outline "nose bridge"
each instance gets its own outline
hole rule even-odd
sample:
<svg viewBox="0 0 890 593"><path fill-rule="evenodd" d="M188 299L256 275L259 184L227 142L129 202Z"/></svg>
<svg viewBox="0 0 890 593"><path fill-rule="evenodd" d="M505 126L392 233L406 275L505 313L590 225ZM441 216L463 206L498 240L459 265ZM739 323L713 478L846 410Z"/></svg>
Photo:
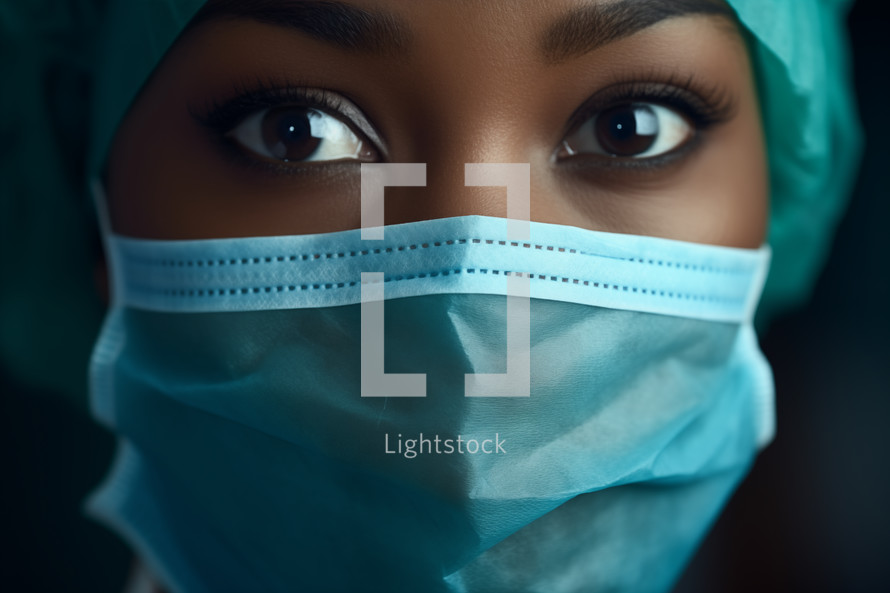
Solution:
<svg viewBox="0 0 890 593"><path fill-rule="evenodd" d="M478 113L473 117L466 117L451 125L445 122L440 124L445 130L431 134L438 139L423 143L423 149L418 151L415 162L426 163L426 187L386 188L385 223L390 224L467 215L481 215L499 217L507 217L507 190L505 186L466 185L466 164L483 163L530 163L529 151L517 128L502 118L485 117L484 113Z"/></svg>
<svg viewBox="0 0 890 593"><path fill-rule="evenodd" d="M396 224L415 221L470 215L480 215L496 217L507 217L507 188L498 186L464 186L464 166L437 171L428 165L427 185L424 187L386 188L385 224Z"/></svg>
<svg viewBox="0 0 890 593"><path fill-rule="evenodd" d="M503 43L493 44L487 30L507 26L500 22L476 22L470 19L462 40L465 51L455 50L453 35L444 33L437 27L426 32L423 43L433 48L424 54L434 66L417 72L416 84L418 100L412 114L412 125L403 158L427 164L427 187L386 189L385 224L468 215L507 217L507 189L502 186L465 186L465 165L476 163L529 163L535 170L534 155L538 155L538 169L542 165L535 135L526 122L532 121L533 104L527 94L517 92L533 73L534 66L516 59L516 50Z"/></svg>

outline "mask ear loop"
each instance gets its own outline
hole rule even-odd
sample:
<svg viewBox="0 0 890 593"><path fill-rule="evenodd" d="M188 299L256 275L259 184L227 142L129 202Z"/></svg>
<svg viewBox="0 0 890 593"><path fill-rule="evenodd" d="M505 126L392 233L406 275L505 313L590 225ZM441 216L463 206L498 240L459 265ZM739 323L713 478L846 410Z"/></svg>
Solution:
<svg viewBox="0 0 890 593"><path fill-rule="evenodd" d="M774 440L776 430L775 401L775 385L771 367L760 351L757 334L754 328L755 315L761 302L771 264L772 248L766 243L758 250L762 258L751 281L751 285L746 300L744 317L742 322L740 339L748 342L747 350L757 353L752 363L756 365L758 382L753 401L756 426L756 435L755 440L758 451L761 451Z"/></svg>
<svg viewBox="0 0 890 593"><path fill-rule="evenodd" d="M760 352L757 334L754 328L755 315L762 300L772 258L772 250L770 244L764 244L758 251L762 259L752 277L745 304L745 310L740 331L740 339L748 342L748 350L758 353L753 363L757 368L758 382L753 401L756 430L755 440L758 451L762 451L774 438L776 430L775 405L775 389L772 369Z"/></svg>
<svg viewBox="0 0 890 593"><path fill-rule="evenodd" d="M126 333L120 319L123 311L119 305L122 292L119 270L118 255L114 245L104 185L100 179L94 178L90 184L93 203L99 224L100 235L107 265L109 300L109 307L98 339L94 347L90 361L89 376L90 405L94 417L110 428L114 427L116 415L113 393L114 374L112 370L126 343Z"/></svg>
<svg viewBox="0 0 890 593"><path fill-rule="evenodd" d="M104 184L100 178L94 177L90 183L91 198L98 222L102 246L106 260L108 280L109 300L109 310L116 309L120 299L121 291L118 257L112 241L113 233L111 226L107 200Z"/></svg>
<svg viewBox="0 0 890 593"><path fill-rule="evenodd" d="M753 324L757 310L761 302L769 273L772 257L772 250L770 245L765 244L758 249L762 262L757 266L755 274L752 278L750 288L746 298L745 311L743 319L743 323L747 325Z"/></svg>

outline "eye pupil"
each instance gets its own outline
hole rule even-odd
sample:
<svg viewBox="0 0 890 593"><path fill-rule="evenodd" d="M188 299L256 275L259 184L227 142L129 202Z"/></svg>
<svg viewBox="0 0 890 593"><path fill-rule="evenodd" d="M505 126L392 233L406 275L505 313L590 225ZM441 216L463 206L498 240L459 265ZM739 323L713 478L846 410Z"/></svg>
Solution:
<svg viewBox="0 0 890 593"><path fill-rule="evenodd" d="M633 156L646 152L655 142L659 133L658 119L653 109L645 104L631 104L611 108L601 113L597 118L595 129L598 143L609 153L616 156Z"/></svg>
<svg viewBox="0 0 890 593"><path fill-rule="evenodd" d="M323 139L312 136L312 128L310 119L314 113L311 109L288 106L270 110L263 119L262 126L263 140L269 153L284 161L296 161L306 159L316 151Z"/></svg>

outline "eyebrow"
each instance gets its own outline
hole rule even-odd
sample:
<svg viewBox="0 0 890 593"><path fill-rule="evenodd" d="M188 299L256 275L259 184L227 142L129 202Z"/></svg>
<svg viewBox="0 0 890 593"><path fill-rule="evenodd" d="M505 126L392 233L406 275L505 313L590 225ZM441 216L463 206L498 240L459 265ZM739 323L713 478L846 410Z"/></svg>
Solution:
<svg viewBox="0 0 890 593"><path fill-rule="evenodd" d="M381 11L370 11L344 3L326 0L254 0L247 2L240 0L213 0L204 5L189 24L188 28L211 21L243 18L277 26L291 28L316 39L350 51L388 55L399 54L407 51L411 38L410 31L404 22L394 15Z"/></svg>
<svg viewBox="0 0 890 593"><path fill-rule="evenodd" d="M541 39L539 49L548 62L557 63L588 53L602 46L634 34L667 19L691 15L711 15L728 19L734 26L736 22L735 12L721 0L618 0L613 2L588 4L573 9L550 26Z"/></svg>
<svg viewBox="0 0 890 593"><path fill-rule="evenodd" d="M249 19L267 24L294 29L313 38L348 51L372 53L383 56L404 55L410 48L412 37L410 29L404 20L386 11L364 9L342 2L329 0L212 0L204 5L188 25L189 29L206 22L229 19ZM667 19L690 15L711 15L725 18L735 25L735 12L721 0L616 0L609 2L597 2L576 7L558 19L547 28L539 44L539 51L547 62L558 63L588 53L602 46L631 35Z"/></svg>

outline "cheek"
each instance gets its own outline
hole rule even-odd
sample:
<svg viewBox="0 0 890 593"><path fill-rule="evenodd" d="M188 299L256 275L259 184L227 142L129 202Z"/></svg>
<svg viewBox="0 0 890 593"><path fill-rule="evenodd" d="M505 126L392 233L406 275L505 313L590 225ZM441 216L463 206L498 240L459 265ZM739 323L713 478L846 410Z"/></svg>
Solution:
<svg viewBox="0 0 890 593"><path fill-rule="evenodd" d="M766 154L760 121L754 97L752 93L742 101L738 116L713 138L714 149L703 151L699 173L690 182L690 195L696 196L689 205L707 219L707 223L701 226L704 242L740 247L756 248L762 245L766 239L769 211L769 187Z"/></svg>
<svg viewBox="0 0 890 593"><path fill-rule="evenodd" d="M769 189L767 168L763 144L759 140L759 127L758 132L749 144L741 142L737 151L722 162L723 174L716 167L711 174L708 183L718 189L719 202L725 204L723 208L723 216L718 219L723 234L715 242L723 244L742 247L757 248L765 242L767 233L769 210Z"/></svg>
<svg viewBox="0 0 890 593"><path fill-rule="evenodd" d="M196 140L192 124L172 102L173 93L163 92L169 86L163 78L154 82L129 112L117 134L110 155L107 179L111 222L115 231L124 235L159 238L175 238L178 226L199 227L206 221L214 218L207 210L207 196L219 196L219 189L216 185L217 176L207 174L207 164L203 152L195 149Z"/></svg>

